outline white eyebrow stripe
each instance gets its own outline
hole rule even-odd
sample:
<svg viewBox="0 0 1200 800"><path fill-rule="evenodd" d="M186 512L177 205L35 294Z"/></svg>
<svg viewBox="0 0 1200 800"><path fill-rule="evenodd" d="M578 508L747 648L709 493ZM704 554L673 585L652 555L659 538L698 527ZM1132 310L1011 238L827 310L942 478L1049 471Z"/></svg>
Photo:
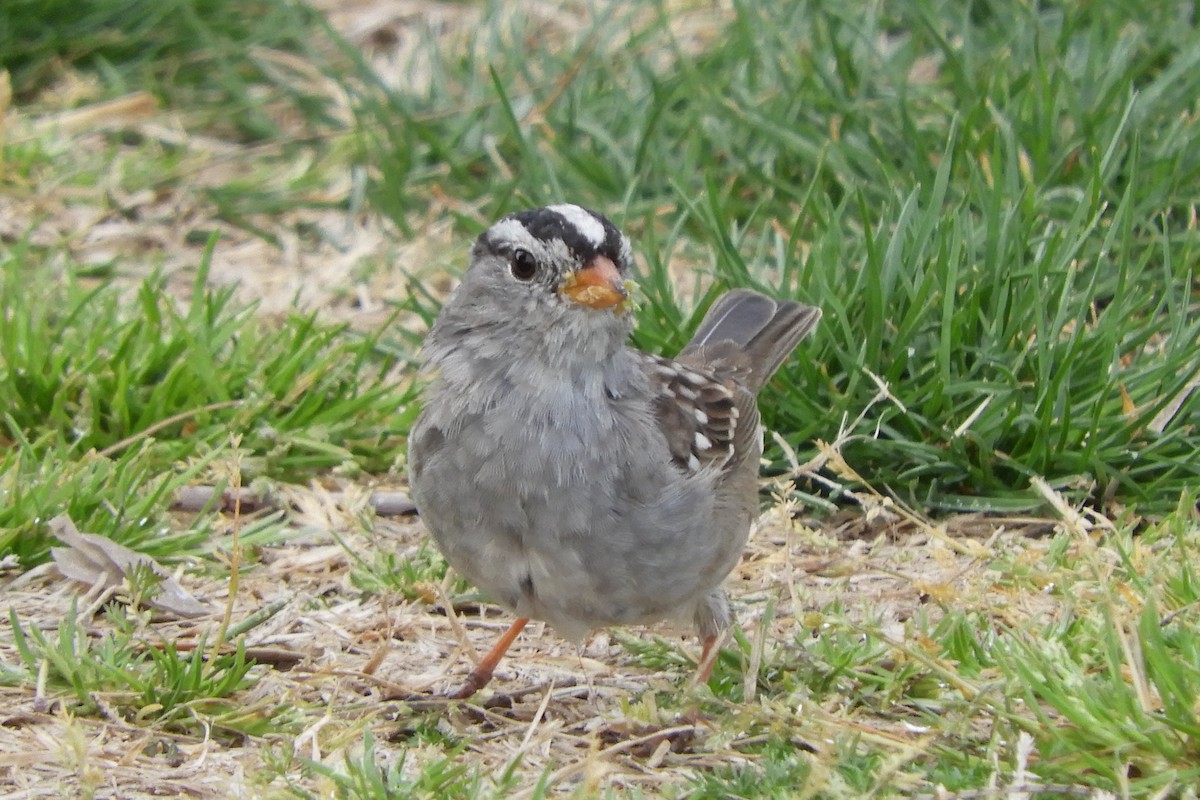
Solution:
<svg viewBox="0 0 1200 800"><path fill-rule="evenodd" d="M514 219L503 219L492 226L487 233L493 241L507 241L511 243L527 247L535 244L536 240L521 223Z"/></svg>
<svg viewBox="0 0 1200 800"><path fill-rule="evenodd" d="M560 215L595 247L598 247L604 243L606 236L605 228L591 213L579 206L572 204L557 204L548 206L547 209Z"/></svg>

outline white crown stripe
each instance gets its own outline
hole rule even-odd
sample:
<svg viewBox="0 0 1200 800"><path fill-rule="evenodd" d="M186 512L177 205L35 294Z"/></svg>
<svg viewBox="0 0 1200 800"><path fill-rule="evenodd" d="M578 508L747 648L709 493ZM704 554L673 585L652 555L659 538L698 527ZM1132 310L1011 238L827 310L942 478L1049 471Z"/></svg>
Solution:
<svg viewBox="0 0 1200 800"><path fill-rule="evenodd" d="M605 242L606 234L604 226L595 216L582 207L571 204L548 205L547 209L560 215L597 249Z"/></svg>

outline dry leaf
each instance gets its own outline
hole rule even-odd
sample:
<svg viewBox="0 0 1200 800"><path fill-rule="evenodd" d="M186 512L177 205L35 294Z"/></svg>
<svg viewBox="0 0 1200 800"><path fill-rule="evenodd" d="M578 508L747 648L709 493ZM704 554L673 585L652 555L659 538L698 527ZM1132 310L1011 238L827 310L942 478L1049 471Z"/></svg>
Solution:
<svg viewBox="0 0 1200 800"><path fill-rule="evenodd" d="M157 109L157 101L153 95L144 91L137 91L125 96L54 114L38 121L34 128L41 133L56 130L66 134L74 134L98 129L107 130L129 126L152 117Z"/></svg>
<svg viewBox="0 0 1200 800"><path fill-rule="evenodd" d="M1134 418L1137 412L1137 407L1125 386L1123 383L1119 383L1118 387L1122 403L1122 412L1126 418Z"/></svg>
<svg viewBox="0 0 1200 800"><path fill-rule="evenodd" d="M96 586L115 589L137 566L146 565L161 579L158 592L146 601L151 607L183 617L196 617L211 613L211 609L199 601L178 583L165 568L149 557L97 534L80 533L67 515L59 515L49 522L50 531L66 546L51 548L51 555L60 572L67 578Z"/></svg>

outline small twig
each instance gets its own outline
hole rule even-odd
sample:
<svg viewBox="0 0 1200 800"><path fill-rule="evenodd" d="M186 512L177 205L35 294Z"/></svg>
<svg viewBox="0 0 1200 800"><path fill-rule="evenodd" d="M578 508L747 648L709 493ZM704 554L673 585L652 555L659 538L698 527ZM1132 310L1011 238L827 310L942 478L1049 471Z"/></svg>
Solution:
<svg viewBox="0 0 1200 800"><path fill-rule="evenodd" d="M231 400L211 404L179 413L150 425L145 429L98 451L99 456L108 457L139 441L147 438L165 428L203 413L237 406L242 404L244 400Z"/></svg>
<svg viewBox="0 0 1200 800"><path fill-rule="evenodd" d="M252 513L264 508L277 506L276 498L266 495L262 495L254 490L246 487L240 487L235 490L231 487L220 489L214 486L186 486L178 489L172 503L172 510L191 512L199 512L214 505L222 511L231 512L236 507L245 513Z"/></svg>
<svg viewBox="0 0 1200 800"><path fill-rule="evenodd" d="M264 623L288 605L289 600L277 600L261 608L237 623L229 627L227 635L231 637L237 637Z"/></svg>
<svg viewBox="0 0 1200 800"><path fill-rule="evenodd" d="M954 431L951 438L961 438L970 428L992 402L994 395L987 395L971 413Z"/></svg>
<svg viewBox="0 0 1200 800"><path fill-rule="evenodd" d="M565 72L556 82L547 98L527 112L521 121L523 125L535 124L544 120L546 114L575 80L587 59L595 49L597 38L589 37L584 43L576 57Z"/></svg>
<svg viewBox="0 0 1200 800"><path fill-rule="evenodd" d="M218 631L213 643L212 660L214 664L226 640L230 628L240 580L241 547L240 542L241 512L239 495L241 486L241 461L240 436L234 435L231 439L234 460L232 477L235 500L233 511L231 543L229 561L230 575L228 589L228 597Z"/></svg>
<svg viewBox="0 0 1200 800"><path fill-rule="evenodd" d="M251 513L265 508L280 509L285 505L283 499L270 493L261 493L246 487L228 487L220 490L214 486L187 486L177 490L172 507L173 511L198 512L217 502L221 510L232 512L236 506L244 513ZM373 492L369 495L367 503L374 509L377 516L387 517L408 515L416 512L416 508L406 493L394 490ZM333 492L328 495L336 501L347 497L349 493Z"/></svg>
<svg viewBox="0 0 1200 800"><path fill-rule="evenodd" d="M638 737L620 742L598 751L594 754L594 758L602 758L615 755L655 741L660 738L667 739L676 734L696 731L696 726L689 724L666 728ZM545 781L540 783L537 787L518 793L514 797L523 798L530 797L539 789L547 789L576 774L588 770L592 759L588 758L568 765L551 774Z"/></svg>
<svg viewBox="0 0 1200 800"><path fill-rule="evenodd" d="M517 755L523 753L528 747L543 719L555 687L554 681L552 679L547 687L541 702L527 728L521 743L517 750Z"/></svg>
<svg viewBox="0 0 1200 800"><path fill-rule="evenodd" d="M1160 627L1165 627L1175 620L1180 615L1190 610L1200 607L1200 601L1196 601L1185 605L1169 613L1162 617L1159 623Z"/></svg>
<svg viewBox="0 0 1200 800"><path fill-rule="evenodd" d="M1148 429L1156 434L1161 434L1175 417L1184 403L1193 392L1200 387L1200 368L1197 369L1187 383L1169 400L1148 425Z"/></svg>
<svg viewBox="0 0 1200 800"><path fill-rule="evenodd" d="M247 662L271 666L284 671L289 670L304 660L307 655L299 652L277 647L248 647L243 650ZM197 641L176 641L171 644L176 652L182 653L193 652L197 649ZM227 655L235 652L235 648L225 644L217 655ZM162 651L164 646L159 644L148 644L138 650L143 651L151 649ZM214 654L210 652L209 656L210 660Z"/></svg>

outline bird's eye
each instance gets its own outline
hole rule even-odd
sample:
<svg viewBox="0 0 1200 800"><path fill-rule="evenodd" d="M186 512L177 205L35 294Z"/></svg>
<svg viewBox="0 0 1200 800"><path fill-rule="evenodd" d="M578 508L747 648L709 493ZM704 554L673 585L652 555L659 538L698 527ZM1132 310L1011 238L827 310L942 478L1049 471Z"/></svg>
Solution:
<svg viewBox="0 0 1200 800"><path fill-rule="evenodd" d="M529 251L522 249L516 249L512 254L510 261L510 271L514 278L524 282L530 281L535 276L537 268L537 263L534 257Z"/></svg>

